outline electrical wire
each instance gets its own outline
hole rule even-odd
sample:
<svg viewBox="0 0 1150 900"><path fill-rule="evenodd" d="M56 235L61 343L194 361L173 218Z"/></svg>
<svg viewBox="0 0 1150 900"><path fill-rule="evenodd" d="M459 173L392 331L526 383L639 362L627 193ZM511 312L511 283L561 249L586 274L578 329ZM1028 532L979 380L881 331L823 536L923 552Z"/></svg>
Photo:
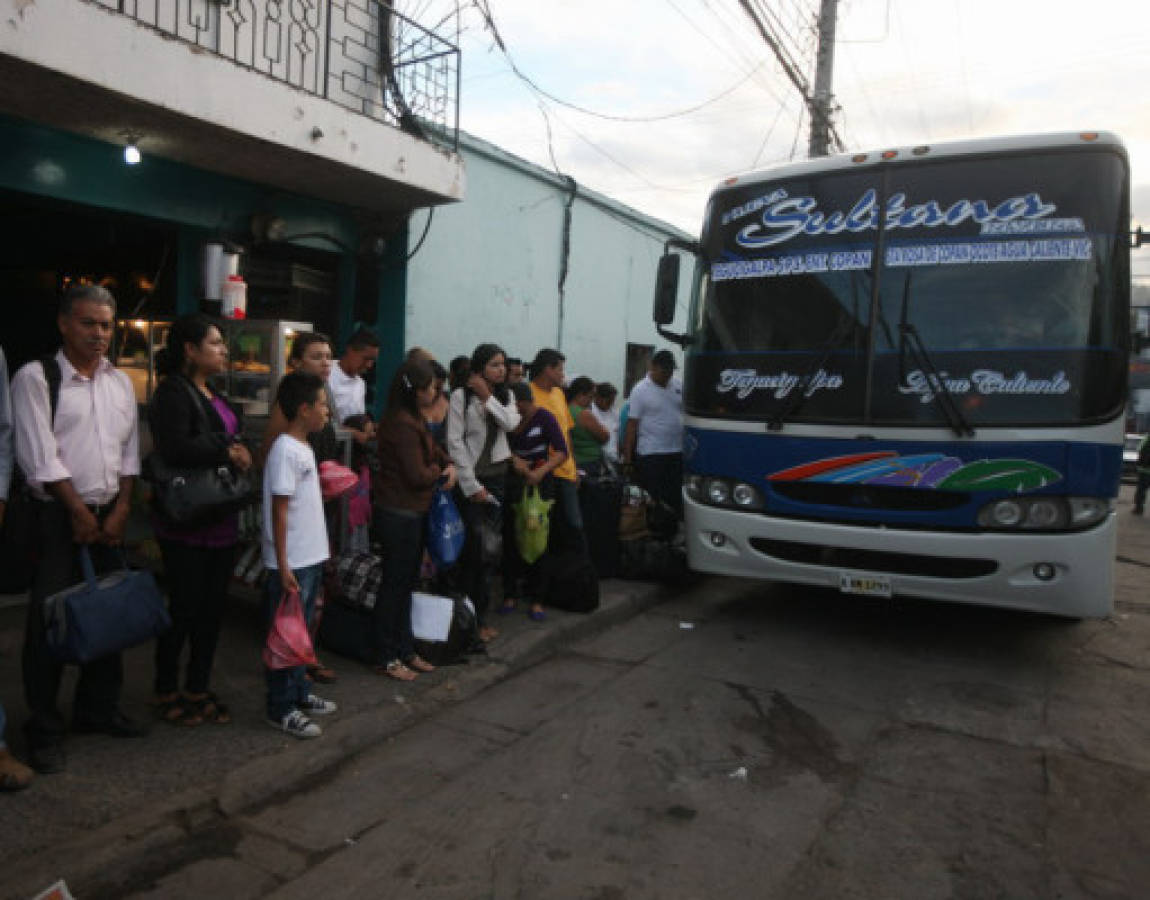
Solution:
<svg viewBox="0 0 1150 900"><path fill-rule="evenodd" d="M609 121L642 124L665 121L690 115L713 104L735 92L754 76L756 68L722 91L706 100L692 106L666 113L647 116L626 116L601 112L574 103L554 95L521 70L510 53L498 29L486 0L472 0L472 4L484 19L488 30L506 59L513 73L539 95L558 105L588 116ZM760 63L759 68L766 63Z"/></svg>

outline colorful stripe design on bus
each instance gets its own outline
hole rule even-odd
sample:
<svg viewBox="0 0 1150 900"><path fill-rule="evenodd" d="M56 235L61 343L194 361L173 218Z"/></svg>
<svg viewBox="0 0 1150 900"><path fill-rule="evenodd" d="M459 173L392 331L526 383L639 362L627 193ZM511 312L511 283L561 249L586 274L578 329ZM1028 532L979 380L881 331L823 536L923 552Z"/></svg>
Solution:
<svg viewBox="0 0 1150 900"><path fill-rule="evenodd" d="M869 484L967 492L990 491L1020 492L1036 490L1063 480L1062 474L1051 467L1030 460L1006 458L977 460L968 462L940 453L923 453L903 456L890 450L824 458L785 469L768 476L768 481L805 481L845 484Z"/></svg>

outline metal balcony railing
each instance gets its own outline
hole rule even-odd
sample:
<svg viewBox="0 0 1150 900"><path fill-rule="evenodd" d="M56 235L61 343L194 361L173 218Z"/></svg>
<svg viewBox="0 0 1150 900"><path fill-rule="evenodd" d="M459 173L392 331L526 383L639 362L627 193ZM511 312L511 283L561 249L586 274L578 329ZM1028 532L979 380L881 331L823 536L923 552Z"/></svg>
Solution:
<svg viewBox="0 0 1150 900"><path fill-rule="evenodd" d="M388 0L84 0L126 16L147 27L209 51L240 66L331 101L347 109L458 150L460 51L456 46L393 10Z"/></svg>

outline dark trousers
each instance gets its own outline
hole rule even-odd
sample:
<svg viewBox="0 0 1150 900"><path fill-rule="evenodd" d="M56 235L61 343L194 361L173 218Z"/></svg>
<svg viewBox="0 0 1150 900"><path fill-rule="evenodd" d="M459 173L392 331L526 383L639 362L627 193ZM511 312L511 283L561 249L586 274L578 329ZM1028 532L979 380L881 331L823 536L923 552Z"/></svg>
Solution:
<svg viewBox="0 0 1150 900"><path fill-rule="evenodd" d="M406 661L415 655L414 640L411 621L412 593L418 581L423 556L426 526L426 516L377 507L374 514L375 531L381 545L382 559L382 574L374 612L376 643L384 664L397 660Z"/></svg>
<svg viewBox="0 0 1150 900"><path fill-rule="evenodd" d="M543 562L546 558L546 553L533 563L528 564L521 555L515 533L516 508L523 498L527 483L513 470L507 475L506 484L504 530L503 567L504 597L518 599L530 603L539 601L539 582ZM554 500L556 496L556 479L548 474L538 486L541 498ZM551 506L549 521L549 535L554 532L557 520L556 505Z"/></svg>
<svg viewBox="0 0 1150 900"><path fill-rule="evenodd" d="M24 729L30 746L39 747L62 742L68 728L56 704L64 665L51 655L46 644L43 611L43 599L82 580L78 545L74 543L70 514L60 503L35 502L32 525L39 550L28 606L22 664L25 699L30 713ZM73 721L99 723L109 721L117 710L123 677L121 654L116 653L80 666L80 676L76 686L72 713ZM119 551L101 544L92 544L89 549L97 575L113 569L122 564ZM103 522L105 512L97 517Z"/></svg>
<svg viewBox="0 0 1150 900"><path fill-rule="evenodd" d="M635 459L635 477L638 484L654 498L670 506L681 519L683 512L682 490L683 462L681 453L637 455Z"/></svg>
<svg viewBox="0 0 1150 900"><path fill-rule="evenodd" d="M505 482L504 477L481 479L481 483L490 494L499 500L500 506L485 502L476 502L463 498L460 503L460 509L465 525L465 542L460 561L460 581L462 590L472 600L479 626L485 625L490 601L490 583L501 561L485 553L483 533L485 528L502 529L502 513L505 496Z"/></svg>
<svg viewBox="0 0 1150 900"><path fill-rule="evenodd" d="M1138 474L1137 484L1133 503L1135 512L1142 512L1144 508L1145 500L1148 488L1150 488L1150 472L1144 473L1140 471Z"/></svg>
<svg viewBox="0 0 1150 900"><path fill-rule="evenodd" d="M265 678L267 689L266 709L268 720L278 723L289 713L307 700L310 690L306 677L306 666L301 665L282 669L265 668ZM322 586L323 563L292 570L299 585L301 606L305 622L310 624L314 615L316 599ZM266 578L264 596L265 619L270 630L275 615L283 598L283 589L278 570L269 569Z"/></svg>
<svg viewBox="0 0 1150 900"><path fill-rule="evenodd" d="M160 546L164 564L172 627L157 639L155 658L155 690L157 694L170 694L179 690L179 663L185 644L189 644L189 656L185 674L185 691L197 695L209 690L211 672L227 602L227 593L235 557L235 547L199 547L172 540L160 540Z"/></svg>

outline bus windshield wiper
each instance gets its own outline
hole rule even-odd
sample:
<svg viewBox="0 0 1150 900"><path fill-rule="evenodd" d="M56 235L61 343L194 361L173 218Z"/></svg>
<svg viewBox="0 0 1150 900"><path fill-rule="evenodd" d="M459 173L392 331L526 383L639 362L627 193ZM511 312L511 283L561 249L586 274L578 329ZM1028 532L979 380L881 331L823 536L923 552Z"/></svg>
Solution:
<svg viewBox="0 0 1150 900"><path fill-rule="evenodd" d="M780 431L785 421L798 411L807 398L807 389L814 376L824 367L832 353L839 349L844 339L855 327L856 320L844 313L830 336L821 349L820 356L805 368L798 383L784 405L768 422L768 431Z"/></svg>
<svg viewBox="0 0 1150 900"><path fill-rule="evenodd" d="M956 436L974 437L974 429L963 414L946 382L939 374L917 329L908 319L911 274L908 270L904 284L899 327L899 380L905 379L904 363L907 349L927 381L926 389L930 392Z"/></svg>

